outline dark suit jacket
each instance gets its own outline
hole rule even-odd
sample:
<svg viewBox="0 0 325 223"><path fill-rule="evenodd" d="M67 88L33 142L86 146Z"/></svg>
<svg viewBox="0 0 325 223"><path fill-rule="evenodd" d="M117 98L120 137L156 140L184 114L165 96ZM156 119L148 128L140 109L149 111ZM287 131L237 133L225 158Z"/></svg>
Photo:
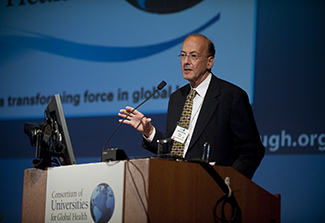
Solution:
<svg viewBox="0 0 325 223"><path fill-rule="evenodd" d="M220 79L213 75L205 97L193 134L185 159L190 160L194 158L202 158L204 143L208 142L211 148L209 161L222 165L231 166L250 179L252 178L264 155L265 149L261 142L247 94L240 88L230 83ZM188 84L174 92L170 97L167 116L166 135L157 130L154 140L150 143L143 141L143 147L155 153L157 152L157 139L170 138L174 131L180 118L186 97L190 90L190 85ZM169 153L171 149L172 143L167 146L167 151L163 151Z"/></svg>

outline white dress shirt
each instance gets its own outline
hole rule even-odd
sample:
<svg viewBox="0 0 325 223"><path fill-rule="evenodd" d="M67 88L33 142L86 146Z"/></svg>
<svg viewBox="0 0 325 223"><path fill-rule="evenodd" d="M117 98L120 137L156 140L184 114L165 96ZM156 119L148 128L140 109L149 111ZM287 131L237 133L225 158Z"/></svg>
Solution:
<svg viewBox="0 0 325 223"><path fill-rule="evenodd" d="M188 136L185 142L184 153L184 157L187 151L193 134L198 117L203 103L204 98L211 80L212 76L211 72L206 79L198 86L192 90L196 90L197 94L193 100L192 112L191 113L191 118L189 126L189 131ZM151 142L153 139L156 133L156 129L154 128L153 132L148 138L144 136L143 136L147 141Z"/></svg>

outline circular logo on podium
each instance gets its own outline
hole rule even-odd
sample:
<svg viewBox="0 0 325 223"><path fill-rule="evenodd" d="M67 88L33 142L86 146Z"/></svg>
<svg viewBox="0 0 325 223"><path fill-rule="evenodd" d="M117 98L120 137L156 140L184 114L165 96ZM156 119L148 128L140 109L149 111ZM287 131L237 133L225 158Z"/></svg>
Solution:
<svg viewBox="0 0 325 223"><path fill-rule="evenodd" d="M112 189L109 185L105 183L100 183L94 190L91 196L90 204L90 208L92 219L97 223L107 223L111 218L114 211L115 203L115 199L114 194Z"/></svg>

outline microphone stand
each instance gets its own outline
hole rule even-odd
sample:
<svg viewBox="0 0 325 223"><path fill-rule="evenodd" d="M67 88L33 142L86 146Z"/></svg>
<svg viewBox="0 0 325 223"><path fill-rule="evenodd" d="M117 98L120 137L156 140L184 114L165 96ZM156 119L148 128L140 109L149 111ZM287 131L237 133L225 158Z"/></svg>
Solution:
<svg viewBox="0 0 325 223"><path fill-rule="evenodd" d="M138 108L152 97L156 92L160 90L166 86L166 82L164 81L162 81L157 87L157 89L146 99L140 104L136 107L122 119L122 120L117 126L106 141L104 145L102 150L105 150L105 148L108 142L119 127L124 121L125 119L129 117L130 114L134 112L134 110L136 110Z"/></svg>

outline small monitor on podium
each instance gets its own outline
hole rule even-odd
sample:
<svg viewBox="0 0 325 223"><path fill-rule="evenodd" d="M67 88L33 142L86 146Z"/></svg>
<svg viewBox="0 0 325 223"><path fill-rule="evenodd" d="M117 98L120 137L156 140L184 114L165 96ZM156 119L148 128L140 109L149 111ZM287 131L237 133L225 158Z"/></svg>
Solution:
<svg viewBox="0 0 325 223"><path fill-rule="evenodd" d="M76 164L75 158L66 122L62 106L60 95L56 93L52 98L45 110L45 116L46 114L45 122L39 124L31 123L25 123L24 130L25 134L29 137L31 145L36 147L36 159L33 160L33 165L35 168L44 169L48 167L60 165L69 165Z"/></svg>
<svg viewBox="0 0 325 223"><path fill-rule="evenodd" d="M53 133L52 134L52 141L56 139L56 145L54 148L54 152L57 156L62 166L63 165L67 165L76 164L75 158L67 126L61 102L60 95L56 93L52 98L47 107L45 111L47 118L51 120Z"/></svg>

